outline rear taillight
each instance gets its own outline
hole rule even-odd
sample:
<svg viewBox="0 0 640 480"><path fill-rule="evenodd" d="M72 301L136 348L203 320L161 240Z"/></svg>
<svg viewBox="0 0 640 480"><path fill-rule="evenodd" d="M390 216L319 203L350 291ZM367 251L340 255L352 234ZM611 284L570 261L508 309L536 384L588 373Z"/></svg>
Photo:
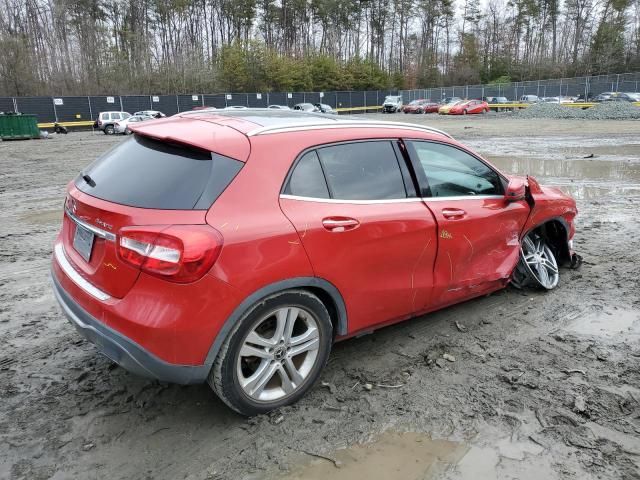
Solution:
<svg viewBox="0 0 640 480"><path fill-rule="evenodd" d="M118 254L121 259L147 273L178 283L188 283L198 280L209 271L219 256L223 243L223 238L218 231L206 225L164 225L160 226L135 226L122 228L118 235Z"/></svg>

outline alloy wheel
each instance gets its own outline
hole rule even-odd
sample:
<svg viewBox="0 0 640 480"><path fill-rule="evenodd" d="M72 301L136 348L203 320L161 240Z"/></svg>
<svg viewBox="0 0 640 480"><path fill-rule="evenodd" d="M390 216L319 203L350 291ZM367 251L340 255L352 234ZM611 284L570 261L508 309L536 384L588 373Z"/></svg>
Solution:
<svg viewBox="0 0 640 480"><path fill-rule="evenodd" d="M559 272L557 262L553 253L542 237L530 234L524 238L521 247L521 259L528 272L540 285L546 289L552 289L557 286L559 279Z"/></svg>
<svg viewBox="0 0 640 480"><path fill-rule="evenodd" d="M317 361L320 344L318 322L313 313L301 307L289 306L279 308L261 317L253 326L244 339L238 355L236 368L238 381L245 394L255 401L268 402L276 401L292 394L304 384Z"/></svg>

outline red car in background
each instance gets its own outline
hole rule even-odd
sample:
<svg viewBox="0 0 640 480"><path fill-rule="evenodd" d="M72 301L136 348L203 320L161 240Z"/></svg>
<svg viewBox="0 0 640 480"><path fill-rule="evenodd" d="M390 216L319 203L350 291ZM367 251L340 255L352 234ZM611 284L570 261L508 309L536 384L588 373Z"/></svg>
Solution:
<svg viewBox="0 0 640 480"><path fill-rule="evenodd" d="M532 177L508 176L442 131L413 124L343 119L322 114L268 109L188 111L166 118L131 126L134 135L88 166L68 185L62 227L53 247L52 276L54 294L73 326L106 356L129 371L158 380L185 384L207 382L227 405L246 416L263 413L299 400L318 380L334 342L504 288L510 282L552 289L558 284L560 265L573 261L575 201L558 189L542 186Z"/></svg>
<svg viewBox="0 0 640 480"><path fill-rule="evenodd" d="M425 106L432 101L419 98L418 100L413 100L403 107L402 108L403 113L424 113Z"/></svg>
<svg viewBox="0 0 640 480"><path fill-rule="evenodd" d="M448 114L453 115L480 114L488 113L490 109L488 104L486 101L478 100L469 100L467 101L461 102L450 108Z"/></svg>

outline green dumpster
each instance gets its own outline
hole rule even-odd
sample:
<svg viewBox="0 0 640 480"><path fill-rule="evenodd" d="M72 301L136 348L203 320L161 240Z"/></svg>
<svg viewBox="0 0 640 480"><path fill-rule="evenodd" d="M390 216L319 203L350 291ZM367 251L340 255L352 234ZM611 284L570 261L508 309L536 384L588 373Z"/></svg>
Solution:
<svg viewBox="0 0 640 480"><path fill-rule="evenodd" d="M21 139L40 138L40 132L37 125L37 116L29 114L0 114L0 138L3 140Z"/></svg>

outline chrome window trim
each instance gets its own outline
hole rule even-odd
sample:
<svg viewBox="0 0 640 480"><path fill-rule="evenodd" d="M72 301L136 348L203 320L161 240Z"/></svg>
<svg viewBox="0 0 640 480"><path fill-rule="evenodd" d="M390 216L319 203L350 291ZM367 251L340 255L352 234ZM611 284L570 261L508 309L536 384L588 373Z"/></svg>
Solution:
<svg viewBox="0 0 640 480"><path fill-rule="evenodd" d="M112 233L99 228L85 222L73 214L67 209L65 209L67 216L75 223L90 231L95 235L106 240L111 241L115 241L116 235Z"/></svg>
<svg viewBox="0 0 640 480"><path fill-rule="evenodd" d="M90 295L99 300L104 301L111 299L111 296L96 287L79 274L67 260L65 251L63 245L59 243L55 246L54 253L56 260L63 271L77 286Z"/></svg>
<svg viewBox="0 0 640 480"><path fill-rule="evenodd" d="M319 203L350 204L381 204L404 203L435 201L448 201L471 200L504 199L504 196L500 195L474 195L442 197L418 197L395 199L365 200L348 200L321 198L307 197L285 194L281 194L279 198L286 199Z"/></svg>
<svg viewBox="0 0 640 480"><path fill-rule="evenodd" d="M484 199L482 200L491 199L502 199L506 198L502 195L461 195L459 196L437 197L421 197L425 201L438 201L461 200L465 200Z"/></svg>
<svg viewBox="0 0 640 480"><path fill-rule="evenodd" d="M286 194L281 194L279 198L284 199L295 200L320 203L349 204L361 204L365 205L370 204L388 204L399 203L422 202L421 198L414 197L410 198L389 199L371 200L347 200L323 198L305 197Z"/></svg>
<svg viewBox="0 0 640 480"><path fill-rule="evenodd" d="M339 120L334 123L302 124L280 125L274 125L256 128L245 134L249 137L269 134L328 129L339 129L347 127L354 128L374 128L397 129L433 133L442 135L448 138L453 138L449 134L441 130L435 128L414 124L395 122L380 122L357 120Z"/></svg>

